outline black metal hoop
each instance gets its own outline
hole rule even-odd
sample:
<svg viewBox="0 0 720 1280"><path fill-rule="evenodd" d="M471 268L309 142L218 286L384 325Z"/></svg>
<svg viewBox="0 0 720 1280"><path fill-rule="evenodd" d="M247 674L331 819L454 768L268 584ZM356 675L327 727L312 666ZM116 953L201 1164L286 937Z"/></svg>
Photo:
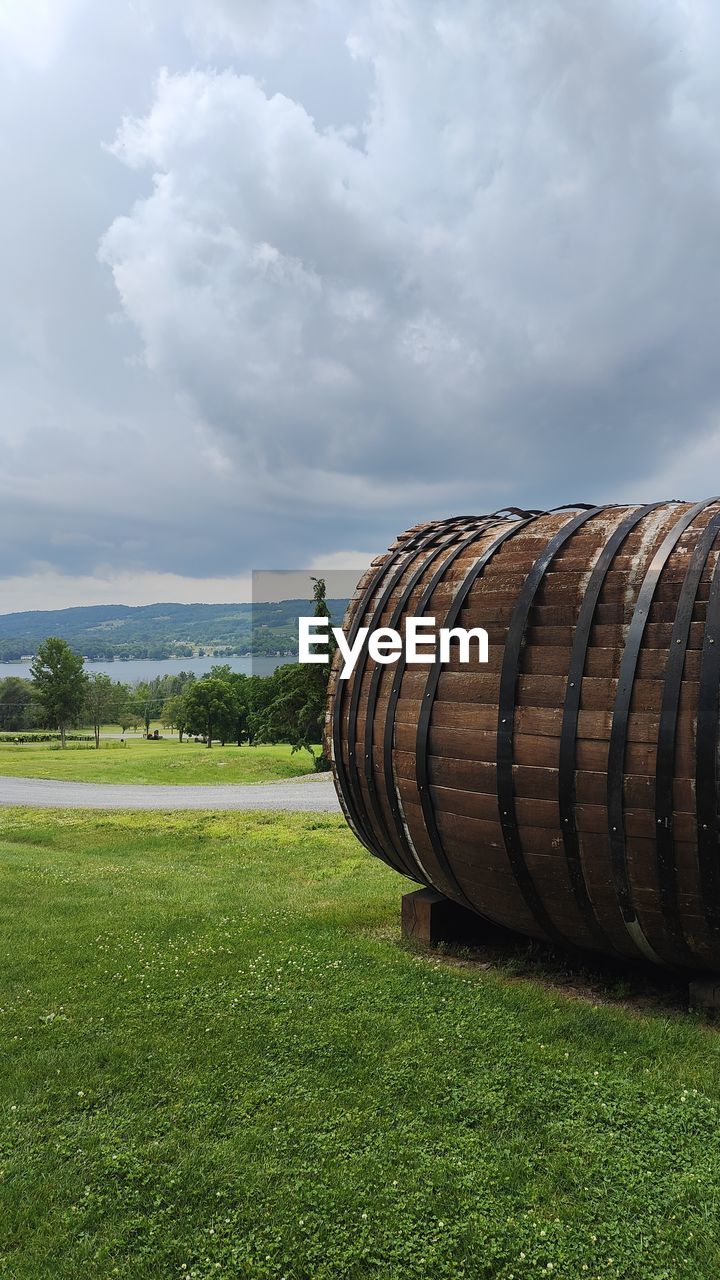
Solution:
<svg viewBox="0 0 720 1280"><path fill-rule="evenodd" d="M576 819L576 765L577 731L583 676L596 606L614 557L631 530L648 514L661 504L653 503L633 511L616 528L600 552L587 585L575 628L567 678L560 739L558 782L559 813L569 877L575 899L585 924L594 940L602 947L614 949L612 941L599 923L583 873Z"/></svg>
<svg viewBox="0 0 720 1280"><path fill-rule="evenodd" d="M640 588L629 629L621 662L612 720L608 757L607 803L611 865L614 884L624 923L629 935L642 955L656 963L664 961L649 943L639 923L633 901L628 868L624 821L624 765L630 707L638 658L653 597L661 572L680 538L698 514L719 499L714 497L691 506L673 526L653 556Z"/></svg>
<svg viewBox="0 0 720 1280"><path fill-rule="evenodd" d="M563 525L550 541L533 564L523 584L508 629L501 671L498 713L497 748L497 798L505 847L513 874L527 907L538 926L551 940L561 945L567 945L568 941L552 920L542 900L525 860L516 812L513 776L513 757L512 752L516 701L516 688L526 627L535 596L550 563L561 548L583 524L606 509L602 507L589 507Z"/></svg>

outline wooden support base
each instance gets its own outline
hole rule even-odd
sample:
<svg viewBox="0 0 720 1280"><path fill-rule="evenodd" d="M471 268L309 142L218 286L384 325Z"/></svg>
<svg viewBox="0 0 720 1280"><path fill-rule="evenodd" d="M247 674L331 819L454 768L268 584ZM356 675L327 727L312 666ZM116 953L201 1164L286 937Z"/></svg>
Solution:
<svg viewBox="0 0 720 1280"><path fill-rule="evenodd" d="M720 975L692 980L688 985L688 1002L690 1007L705 1011L712 1019L717 1019L720 1015Z"/></svg>
<svg viewBox="0 0 720 1280"><path fill-rule="evenodd" d="M406 938L431 946L440 942L478 946L510 940L517 940L517 936L485 920L474 912L452 901L434 890L425 888L403 895L401 915L402 934Z"/></svg>
<svg viewBox="0 0 720 1280"><path fill-rule="evenodd" d="M622 978L624 988L621 1000L627 1002L627 982L631 984L631 995L653 1008L672 1007L678 1012L684 1006L701 1011L710 1022L720 1023L720 973L705 973L690 979L680 973L661 970L651 965L640 965L618 960L614 961L594 953L568 950L560 961L560 989L567 986L568 966L573 966L573 955L577 963L577 979L572 981L573 991L583 990L589 999L596 1000L598 983L609 983L610 988ZM442 943L476 949L480 958L491 961L480 966L486 969L520 950L525 956L532 942L527 937L499 926L431 889L426 888L402 895L401 925L403 937L428 947ZM550 967L557 967L557 958L550 953ZM542 964L542 951L537 960Z"/></svg>

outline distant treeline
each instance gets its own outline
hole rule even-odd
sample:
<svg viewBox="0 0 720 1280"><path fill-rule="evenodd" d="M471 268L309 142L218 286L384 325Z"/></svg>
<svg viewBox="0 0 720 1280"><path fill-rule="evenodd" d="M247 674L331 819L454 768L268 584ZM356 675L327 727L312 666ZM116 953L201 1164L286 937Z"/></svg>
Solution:
<svg viewBox="0 0 720 1280"><path fill-rule="evenodd" d="M101 724L117 725L122 731L143 729L148 733L152 721L179 732L181 742L185 734L198 736L208 743L288 742L298 749L304 747L317 757L315 749L322 736L327 668L287 663L268 676L247 676L219 663L200 679L190 672L166 675L132 686L111 680L106 674L87 677L76 711L66 718L66 729L92 725L98 745ZM57 715L44 704L34 681L10 676L0 681L0 740L45 740L56 736ZM79 736L66 731L67 741Z"/></svg>
<svg viewBox="0 0 720 1280"><path fill-rule="evenodd" d="M92 725L97 746L102 724L116 725L123 731L143 729L148 734L153 720L180 734L198 736L210 746L214 740L223 743L288 742L296 749L308 749L318 769L327 765L317 747L322 737L328 667L287 664L268 676L247 676L219 663L200 679L190 672L166 675L130 686L101 675L87 677L74 714L67 716L62 742L83 736L67 730ZM0 741L48 740L57 737L57 716L43 701L34 681L10 676L0 681Z"/></svg>
<svg viewBox="0 0 720 1280"><path fill-rule="evenodd" d="M288 600L277 603L204 605L158 604L135 607L116 605L91 606L51 611L32 611L0 615L0 662L15 662L34 653L48 636L60 637L90 660L183 658L210 655L294 656L297 652L297 617L310 609L306 600ZM330 600L328 604L333 623L339 626L347 604L347 600Z"/></svg>
<svg viewBox="0 0 720 1280"><path fill-rule="evenodd" d="M142 725L148 737L153 719L178 732L181 740L186 733L201 738L210 749L214 742L288 742L295 749L308 749L319 769L329 765L318 745L322 738L330 663L283 665L264 678L235 672L228 665L218 664L200 678L189 672L165 675L132 685L113 680L106 673L87 671L84 659L63 637L49 636L41 641L31 666L31 680L13 676L0 680L0 741L15 733L20 741L33 731L58 731L62 748L66 745L71 729L91 724L98 749L103 725L116 725L123 731ZM322 578L315 584L314 615L329 617Z"/></svg>
<svg viewBox="0 0 720 1280"><path fill-rule="evenodd" d="M75 726L92 724L93 708L91 700L99 678L104 692L102 708L104 723L116 725L123 730L140 728L146 719L160 719L167 703L174 697L182 693L187 684L197 679L193 672L182 672L159 676L150 681L130 684L104 677L97 678L88 685L86 700L69 722ZM19 733L36 730L55 730L56 723L52 712L48 712L38 697L34 682L30 679L12 676L0 680L0 732L12 732Z"/></svg>

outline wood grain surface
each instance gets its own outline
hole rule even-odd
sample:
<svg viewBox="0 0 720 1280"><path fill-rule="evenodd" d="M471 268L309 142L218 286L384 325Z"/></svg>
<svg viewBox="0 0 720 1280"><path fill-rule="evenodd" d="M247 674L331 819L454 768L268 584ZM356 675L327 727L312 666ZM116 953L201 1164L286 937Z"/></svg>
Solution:
<svg viewBox="0 0 720 1280"><path fill-rule="evenodd" d="M340 803L353 829L369 850L395 868L499 924L551 941L696 969L720 969L720 876L716 642L720 646L720 499L701 504L670 502L647 507L568 508L546 513L512 512L431 523L411 529L369 567L349 607L344 628L392 626L401 631L408 615L433 616L437 626L485 627L489 636L489 663L460 665L456 649L445 665L376 665L364 651L351 679L340 682L336 664L330 679L327 736ZM570 686L571 662L581 675Z"/></svg>

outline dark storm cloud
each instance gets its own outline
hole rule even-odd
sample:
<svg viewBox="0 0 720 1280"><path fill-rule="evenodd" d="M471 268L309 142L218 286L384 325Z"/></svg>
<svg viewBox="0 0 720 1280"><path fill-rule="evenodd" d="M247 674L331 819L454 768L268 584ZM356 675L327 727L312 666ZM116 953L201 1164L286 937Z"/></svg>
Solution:
<svg viewBox="0 0 720 1280"><path fill-rule="evenodd" d="M707 474L719 453L717 376L720 95L716 74L720 29L710 0L591 4L384 0L343 3L137 3L109 32L76 0L39 55L29 33L19 30L27 65L8 88L19 124L4 150L14 189L5 304L7 405L1 575L51 565L86 574L97 566L215 576L311 559L329 548L379 548L401 527L422 517L523 502L699 495L714 487Z"/></svg>

